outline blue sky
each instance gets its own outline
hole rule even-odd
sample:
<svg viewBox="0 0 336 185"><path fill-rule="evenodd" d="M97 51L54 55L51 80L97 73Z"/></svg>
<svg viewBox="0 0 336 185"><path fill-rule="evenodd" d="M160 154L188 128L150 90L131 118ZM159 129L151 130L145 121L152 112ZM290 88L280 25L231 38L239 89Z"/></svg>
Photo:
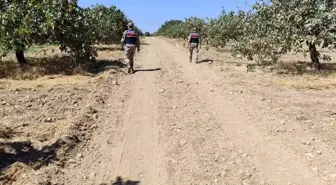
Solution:
<svg viewBox="0 0 336 185"><path fill-rule="evenodd" d="M239 9L248 9L245 5L245 1L249 4L253 4L256 0L190 0L168 0L164 1L156 0L79 0L80 6L85 7L91 6L93 4L103 4L107 6L114 5L125 13L127 17L133 20L139 28L143 31L155 32L161 25L163 23L168 20L175 19L182 20L186 17L193 16L204 17L202 18L209 17L213 18L216 17L220 14L222 5L227 10L236 10L240 7Z"/></svg>

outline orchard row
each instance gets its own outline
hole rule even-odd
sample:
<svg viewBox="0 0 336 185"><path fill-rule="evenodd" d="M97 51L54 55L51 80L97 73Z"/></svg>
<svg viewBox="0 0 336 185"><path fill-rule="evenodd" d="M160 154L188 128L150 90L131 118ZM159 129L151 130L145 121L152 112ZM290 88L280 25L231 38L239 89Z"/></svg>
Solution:
<svg viewBox="0 0 336 185"><path fill-rule="evenodd" d="M98 5L87 8L83 8L79 7L77 0L1 0L0 5L0 55L5 56L10 52L15 50L20 63L24 62L23 51L34 45L54 44L58 46L62 52L66 52L79 62L85 59L93 59L98 55L94 47L95 44L104 44L119 43L123 32L126 28L127 23L130 21L125 14L114 6L106 7L102 5ZM142 34L140 30L137 31Z"/></svg>
<svg viewBox="0 0 336 185"><path fill-rule="evenodd" d="M336 48L336 4L334 0L260 0L252 6L249 11L245 11L229 12L223 11L218 18L212 19L203 19L195 17L191 17L183 21L177 20L168 21L162 25L155 35L177 38L185 38L189 33L192 27L196 27L205 42L212 46L219 47L225 47L229 42L232 46L232 52L235 56L239 55L255 61L261 64L272 64L278 61L279 57L285 53L292 52L309 53L311 61L316 68L319 68L320 60L329 61L330 57L325 55L321 55L319 49L327 48L332 50Z"/></svg>

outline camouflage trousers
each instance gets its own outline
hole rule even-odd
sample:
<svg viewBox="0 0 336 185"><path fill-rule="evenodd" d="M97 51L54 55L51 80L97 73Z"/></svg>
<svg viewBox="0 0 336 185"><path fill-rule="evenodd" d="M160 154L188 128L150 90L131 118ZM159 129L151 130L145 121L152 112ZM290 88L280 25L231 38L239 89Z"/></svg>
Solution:
<svg viewBox="0 0 336 185"><path fill-rule="evenodd" d="M196 43L191 43L190 45L189 52L190 50L190 54L189 58L191 63L194 55L195 58L196 60L196 64L198 61L198 55L199 51L198 48L198 44Z"/></svg>
<svg viewBox="0 0 336 185"><path fill-rule="evenodd" d="M129 69L130 67L133 71L134 61L134 57L136 50L136 46L134 45L130 45L126 44L124 47L124 56L125 62L127 65Z"/></svg>

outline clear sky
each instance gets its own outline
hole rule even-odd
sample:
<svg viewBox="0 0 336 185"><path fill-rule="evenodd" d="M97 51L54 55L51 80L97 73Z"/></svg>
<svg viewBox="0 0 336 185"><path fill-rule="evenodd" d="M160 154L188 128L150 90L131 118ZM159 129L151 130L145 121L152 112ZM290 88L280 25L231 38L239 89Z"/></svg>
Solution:
<svg viewBox="0 0 336 185"><path fill-rule="evenodd" d="M135 23L143 32L147 31L151 32L155 32L165 21L173 19L182 20L187 17L194 16L200 17L204 18L209 17L213 18L218 16L223 8L220 7L224 6L225 10L233 10L242 9L246 10L247 6L245 5L245 1L249 4L253 4L256 0L169 0L164 1L160 0L79 0L80 6L85 7L91 6L93 4L102 4L106 6L114 5L121 10L126 14L128 18L132 19Z"/></svg>

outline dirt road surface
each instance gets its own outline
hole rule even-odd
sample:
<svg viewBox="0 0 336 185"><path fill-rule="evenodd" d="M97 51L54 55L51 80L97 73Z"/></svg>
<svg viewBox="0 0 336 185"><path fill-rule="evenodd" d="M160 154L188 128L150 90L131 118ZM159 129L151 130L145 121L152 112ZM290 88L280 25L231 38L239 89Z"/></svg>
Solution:
<svg viewBox="0 0 336 185"><path fill-rule="evenodd" d="M120 177L119 183L151 185L165 184L170 185L204 184L213 185L329 185L336 184L336 159L334 135L328 134L321 136L308 123L304 124L298 119L300 115L296 112L306 105L300 105L300 101L327 102L332 107L336 101L333 91L326 97L314 97L314 93L278 92L271 88L265 87L261 93L258 86L240 85L233 82L219 66L203 62L198 64L188 63L188 51L180 45L174 45L162 38L146 38L141 51L136 58L136 73L119 78L119 88L113 88L109 94L106 113L103 122L99 124L91 139L79 154L77 164L66 167L62 173L52 178L54 182L76 185L95 184L110 184ZM320 114L317 109L315 114ZM307 115L302 111L302 116ZM296 116L290 114L295 112Z"/></svg>

